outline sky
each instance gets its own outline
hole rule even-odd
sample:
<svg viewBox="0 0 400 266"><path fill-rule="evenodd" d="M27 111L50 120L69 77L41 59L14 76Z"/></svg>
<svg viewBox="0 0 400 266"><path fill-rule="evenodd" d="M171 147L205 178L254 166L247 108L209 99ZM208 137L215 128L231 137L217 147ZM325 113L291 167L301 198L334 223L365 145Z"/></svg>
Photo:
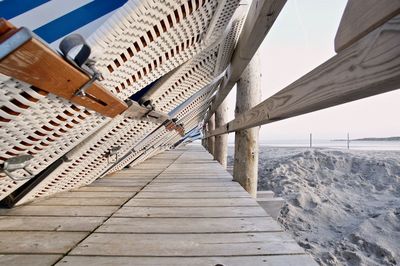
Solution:
<svg viewBox="0 0 400 266"><path fill-rule="evenodd" d="M347 0L288 0L284 8L264 41L259 49L262 75L261 82L263 100L272 95L335 55L334 48L334 38ZM295 117L262 126L260 132L260 142L266 142L270 140L294 140L307 139L312 132L314 139L329 139L346 138L348 132L351 138L400 136L400 90L391 92ZM235 95L233 91L228 97L230 108L230 121L234 116ZM233 134L229 135L230 142L234 139Z"/></svg>

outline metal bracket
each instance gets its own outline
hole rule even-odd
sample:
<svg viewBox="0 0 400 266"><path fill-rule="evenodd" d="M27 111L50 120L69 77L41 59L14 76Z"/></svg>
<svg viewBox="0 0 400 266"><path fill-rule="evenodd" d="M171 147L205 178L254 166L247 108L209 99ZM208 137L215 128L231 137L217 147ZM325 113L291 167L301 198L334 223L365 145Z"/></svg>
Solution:
<svg viewBox="0 0 400 266"><path fill-rule="evenodd" d="M84 84L75 92L75 96L86 97L86 90L91 87L94 82L98 80L100 81L103 80L103 76L95 67L95 61L89 58L91 51L90 46L86 43L84 38L78 34L71 34L62 40L59 46L61 54L69 63L83 72L87 75L90 79ZM73 59L71 55L73 51L77 51L76 55Z"/></svg>
<svg viewBox="0 0 400 266"><path fill-rule="evenodd" d="M4 163L3 167L4 168L0 170L3 172L14 181L20 181L30 179L34 177L34 174L27 169L25 168L30 165L30 161L33 157L30 155L21 155L19 156L7 159ZM27 177L19 177L13 174L14 170L15 172L17 170L23 170L29 174Z"/></svg>
<svg viewBox="0 0 400 266"><path fill-rule="evenodd" d="M108 152L106 153L107 161L108 164L117 162L118 160L118 151L122 148L119 146L115 147L110 148ZM110 162L110 158L113 156L115 156L115 160Z"/></svg>

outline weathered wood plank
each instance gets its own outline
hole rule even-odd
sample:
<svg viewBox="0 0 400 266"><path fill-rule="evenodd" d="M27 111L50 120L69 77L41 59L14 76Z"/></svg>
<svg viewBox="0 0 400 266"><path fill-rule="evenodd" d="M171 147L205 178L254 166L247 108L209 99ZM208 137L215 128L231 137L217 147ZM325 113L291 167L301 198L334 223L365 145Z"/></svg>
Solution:
<svg viewBox="0 0 400 266"><path fill-rule="evenodd" d="M166 191L179 193L180 192L237 192L242 191L244 190L240 187L234 186L230 187L218 186L211 186L209 185L192 187L187 185L181 186L176 185L173 185L169 186L149 186L145 187L142 191L151 192L164 192Z"/></svg>
<svg viewBox="0 0 400 266"><path fill-rule="evenodd" d="M191 199L138 199L134 198L126 203L125 206L148 207L184 207L188 206L195 207L205 207L209 206L228 207L256 206L258 206L257 202L251 198L233 198L205 199L201 198Z"/></svg>
<svg viewBox="0 0 400 266"><path fill-rule="evenodd" d="M38 255L14 254L2 254L4 255L0 255L0 265L4 265L25 266L50 266L57 262L62 256L63 255L46 255L42 254Z"/></svg>
<svg viewBox="0 0 400 266"><path fill-rule="evenodd" d="M13 216L17 215L26 216L109 216L120 207L118 206L39 206L28 205L10 209L0 209L0 215Z"/></svg>
<svg viewBox="0 0 400 266"><path fill-rule="evenodd" d="M72 192L60 193L55 195L55 197L60 198L81 198L79 197L87 198L94 198L92 197L99 198L128 198L133 196L136 192L125 192L105 191L98 192L88 191L70 191Z"/></svg>
<svg viewBox="0 0 400 266"><path fill-rule="evenodd" d="M58 198L52 197L54 198L48 198L43 200L39 200L31 203L31 206L35 205L44 206L119 206L123 204L128 198L122 198L118 197L114 198L95 198L89 197L83 198L85 197L73 198Z"/></svg>
<svg viewBox="0 0 400 266"><path fill-rule="evenodd" d="M153 180L152 184L169 183L187 183L185 184L192 183L201 183L210 184L210 185L214 183L229 183L233 182L231 177L228 178L157 178L154 182Z"/></svg>
<svg viewBox="0 0 400 266"><path fill-rule="evenodd" d="M143 187L144 186L131 186L127 187L119 186L114 187L110 186L85 186L87 187L82 187L75 190L73 191L80 192L136 192L140 191Z"/></svg>
<svg viewBox="0 0 400 266"><path fill-rule="evenodd" d="M245 219L243 218L111 218L95 232L112 233L227 233L250 232L276 232L283 231L276 221L275 221L270 217L263 217L251 218L249 217Z"/></svg>
<svg viewBox="0 0 400 266"><path fill-rule="evenodd" d="M70 217L32 216L0 216L0 231L66 231L92 231L100 225L107 217Z"/></svg>
<svg viewBox="0 0 400 266"><path fill-rule="evenodd" d="M265 217L269 216L262 208L258 206L252 207L171 207L167 208L163 207L126 207L124 206L115 213L112 217L153 217L164 218L168 217L175 218L206 218L233 217L231 218L240 217Z"/></svg>
<svg viewBox="0 0 400 266"><path fill-rule="evenodd" d="M119 187L135 187L142 186L142 187L146 185L146 183L140 182L133 182L135 181L129 182L117 182L119 181L111 182L113 181L107 182L101 182L96 181L87 186L92 187Z"/></svg>
<svg viewBox="0 0 400 266"><path fill-rule="evenodd" d="M188 265L193 266L216 265L239 266L249 265L254 266L314 266L319 265L308 255L277 255L272 256L246 256L242 257L238 256L232 257L155 257L133 257L95 256L68 256L62 259L57 265L60 266L73 266L78 265L93 266L124 265L131 265L150 266L163 264L161 265L165 266Z"/></svg>
<svg viewBox="0 0 400 266"><path fill-rule="evenodd" d="M87 238L74 249L70 254L77 255L103 255L126 256L212 256L267 255L290 254L303 254L304 252L287 234L279 232L272 232L270 233L259 233L255 234L249 233L219 234L137 234L122 234L94 233Z"/></svg>
<svg viewBox="0 0 400 266"><path fill-rule="evenodd" d="M291 117L315 111L397 89L400 83L400 16L397 16L381 27L372 32L357 42L287 87L238 117L207 135L211 136L253 127L277 121Z"/></svg>
<svg viewBox="0 0 400 266"><path fill-rule="evenodd" d="M346 48L389 20L400 13L400 1L396 0L348 0L347 4L338 29L335 39L335 51L339 52Z"/></svg>
<svg viewBox="0 0 400 266"><path fill-rule="evenodd" d="M248 193L244 191L230 192L179 192L181 193L173 192L155 192L143 191L134 198L138 199L145 198L149 199L153 198L154 199L181 198L193 198L191 199L198 198L210 198L208 199L215 198L249 198L251 197Z"/></svg>
<svg viewBox="0 0 400 266"><path fill-rule="evenodd" d="M193 189L200 188L208 186L212 187L216 187L229 188L227 187L236 188L241 188L241 186L236 182L216 182L212 183L200 182L201 183L195 182L188 183L178 182L174 182L176 183L170 182L164 182L166 183L158 182L153 182L147 186L145 187L148 188L163 188L167 189L180 188L187 188L190 192L191 187Z"/></svg>
<svg viewBox="0 0 400 266"><path fill-rule="evenodd" d="M26 232L12 231L4 232L0 231L0 253L5 253L18 254L22 253L33 254L41 253L50 254L60 254L66 252L88 235L88 232L48 232L44 231L38 232Z"/></svg>

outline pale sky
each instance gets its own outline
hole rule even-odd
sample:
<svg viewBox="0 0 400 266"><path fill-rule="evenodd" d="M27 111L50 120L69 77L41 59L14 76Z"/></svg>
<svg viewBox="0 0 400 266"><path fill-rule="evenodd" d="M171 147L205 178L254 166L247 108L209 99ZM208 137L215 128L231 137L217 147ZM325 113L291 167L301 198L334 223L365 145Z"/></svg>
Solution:
<svg viewBox="0 0 400 266"><path fill-rule="evenodd" d="M262 75L262 100L272 95L335 55L334 48L334 39L346 2L345 0L288 0L288 1L260 48ZM351 138L396 136L400 136L400 90L391 92L315 112L262 126L260 133L261 142L268 140L293 139L306 139L312 131L314 139L326 139L345 138L348 131ZM230 107L230 121L233 117L235 97L233 92L229 97ZM231 141L234 134L230 134Z"/></svg>

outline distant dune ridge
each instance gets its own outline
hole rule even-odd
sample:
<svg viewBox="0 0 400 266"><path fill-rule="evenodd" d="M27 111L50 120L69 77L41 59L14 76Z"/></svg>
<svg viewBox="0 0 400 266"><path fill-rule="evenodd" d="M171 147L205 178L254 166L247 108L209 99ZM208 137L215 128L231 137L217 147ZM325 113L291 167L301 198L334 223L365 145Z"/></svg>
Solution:
<svg viewBox="0 0 400 266"><path fill-rule="evenodd" d="M355 151L324 149L290 148L282 148L260 147L259 180L259 190L273 190L277 195L285 198L287 202L281 212L279 220L286 229L292 233L301 246L310 252L321 265L400 265L400 151ZM230 163L232 163L232 149L230 149Z"/></svg>

